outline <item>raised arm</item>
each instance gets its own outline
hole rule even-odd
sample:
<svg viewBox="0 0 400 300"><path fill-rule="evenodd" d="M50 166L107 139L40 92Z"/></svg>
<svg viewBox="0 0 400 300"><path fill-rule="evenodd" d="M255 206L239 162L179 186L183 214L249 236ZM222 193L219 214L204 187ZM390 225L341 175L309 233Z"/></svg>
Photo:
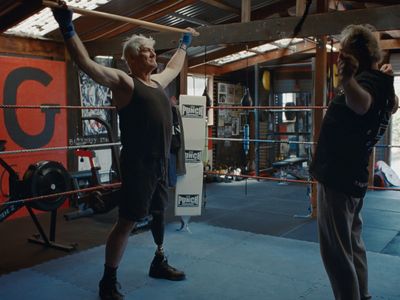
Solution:
<svg viewBox="0 0 400 300"><path fill-rule="evenodd" d="M155 74L151 76L153 80L157 81L161 86L165 88L172 80L174 80L180 72L184 64L187 49L190 45L192 40L192 36L197 36L198 32L191 28L187 28L190 30L190 33L184 33L181 40L179 46L177 50L167 64L164 70L158 74Z"/></svg>
<svg viewBox="0 0 400 300"><path fill-rule="evenodd" d="M65 8L61 8L59 9L53 9L53 13L54 17L58 23L62 34L65 40L65 44L72 59L79 67L85 73L98 83L114 90L116 90L132 83L132 81L126 73L120 70L102 66L91 59L87 51L74 29L72 21L72 11Z"/></svg>
<svg viewBox="0 0 400 300"><path fill-rule="evenodd" d="M340 53L338 60L338 66L339 78L342 84L346 98L346 102L347 106L357 114L362 115L366 113L369 109L373 101L372 97L369 92L368 92L359 85L355 79L354 76L358 68L358 61L352 56L344 53Z"/></svg>

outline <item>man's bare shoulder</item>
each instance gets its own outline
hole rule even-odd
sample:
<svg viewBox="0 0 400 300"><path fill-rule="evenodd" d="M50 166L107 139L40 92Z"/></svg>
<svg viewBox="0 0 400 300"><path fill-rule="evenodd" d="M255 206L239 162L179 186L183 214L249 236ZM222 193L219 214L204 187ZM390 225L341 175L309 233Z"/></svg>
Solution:
<svg viewBox="0 0 400 300"><path fill-rule="evenodd" d="M127 105L128 105L131 100L134 89L134 82L131 76L123 71L119 71L122 72L119 74L120 78L120 82L119 82L118 86L112 89L113 93L113 99L114 105L116 105L118 109L119 109Z"/></svg>

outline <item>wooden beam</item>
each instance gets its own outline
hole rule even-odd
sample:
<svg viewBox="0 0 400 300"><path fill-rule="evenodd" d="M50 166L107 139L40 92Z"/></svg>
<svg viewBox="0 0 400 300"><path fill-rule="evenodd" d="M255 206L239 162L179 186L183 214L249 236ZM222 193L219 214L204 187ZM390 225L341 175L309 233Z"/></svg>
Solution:
<svg viewBox="0 0 400 300"><path fill-rule="evenodd" d="M256 21L254 20L259 20L264 19L273 15L277 13L282 13L287 14L288 9L291 7L295 6L296 2L296 0L280 0L268 5L264 6L252 11L251 14L251 20ZM229 24L241 21L240 16L236 16L232 18L230 18L219 24Z"/></svg>
<svg viewBox="0 0 400 300"><path fill-rule="evenodd" d="M25 19L31 16L42 9L42 0L21 0L17 1L13 0L2 0L0 3L0 33L1 33L12 27L16 25Z"/></svg>
<svg viewBox="0 0 400 300"><path fill-rule="evenodd" d="M287 17L283 18L274 18L263 20L253 21L246 23L238 23L201 27L196 29L201 35L193 39L192 46L199 46L221 44L230 44L247 43L257 41L262 41L266 42L291 37L296 24L300 21L300 17ZM400 29L400 5L383 7L362 9L350 11L342 11L326 13L319 13L308 16L298 37L318 36L330 34L339 34L345 26L352 24L372 24L378 31L387 30L395 30ZM100 42L87 43L88 50L91 54L101 55L99 54L107 55L120 54L121 50L122 38L118 38ZM158 33L151 36L157 41L155 45L156 50L171 49L177 47L180 35L175 33Z"/></svg>
<svg viewBox="0 0 400 300"><path fill-rule="evenodd" d="M255 42L245 45L243 44L235 45L218 50L208 53L208 51L206 57L204 57L204 54L196 57L191 58L191 60L189 57L189 67L192 68L209 62L216 59L229 55L245 50L248 48L252 48L258 46L260 42Z"/></svg>
<svg viewBox="0 0 400 300"><path fill-rule="evenodd" d="M241 3L241 23L248 22L251 20L251 0L242 0Z"/></svg>
<svg viewBox="0 0 400 300"><path fill-rule="evenodd" d="M282 16L287 17L288 15L288 9L296 5L296 0L281 0L268 5L268 6L262 8L252 12L252 20L258 20L266 18L276 13L283 14Z"/></svg>
<svg viewBox="0 0 400 300"><path fill-rule="evenodd" d="M186 55L185 58L184 64L181 70L179 78L180 94L187 95L187 89L188 83L187 85L188 70L187 65L188 67L188 59Z"/></svg>
<svg viewBox="0 0 400 300"><path fill-rule="evenodd" d="M296 3L296 16L302 16L304 13L306 5L306 0L297 0Z"/></svg>
<svg viewBox="0 0 400 300"><path fill-rule="evenodd" d="M210 5L226 11L233 13L237 15L240 15L241 13L239 9L230 5L229 5L222 1L218 0L201 0L201 1Z"/></svg>
<svg viewBox="0 0 400 300"><path fill-rule="evenodd" d="M386 33L390 35L392 38L396 39L400 38L400 30L389 30L391 31L386 31Z"/></svg>
<svg viewBox="0 0 400 300"><path fill-rule="evenodd" d="M230 44L243 43L255 41L271 41L283 38L288 38L292 36L293 30L301 17L287 17L285 18L274 18L244 23L237 23L205 27L196 29L200 32L200 36L193 39L193 46L215 45L217 40L219 44ZM394 5L385 7L371 8L349 11L343 11L313 14L308 16L298 37L317 36L333 34L339 34L345 26L352 24L371 24L378 30L395 30L400 29L400 5ZM157 42L156 47L158 49L176 48L180 36L173 33L158 33L153 35Z"/></svg>
<svg viewBox="0 0 400 300"><path fill-rule="evenodd" d="M268 5L268 6L260 8L252 12L252 20L259 20L264 19L278 12L287 11L290 7L295 6L296 0L281 0ZM140 12L139 14L144 14L143 16L135 15L136 18L142 18L150 21L155 19L152 17L159 17L163 14L169 13L169 10L174 11L180 8L192 4L189 2L196 2L193 0L187 0L183 1L181 0L174 4L174 6L168 6L168 9L164 9L155 14L161 7L152 6L145 11L150 14L146 15L146 12ZM96 37L96 39L101 38L111 38L117 34L121 34L127 30L123 29L128 27L125 26L132 26L129 24L120 26L116 27L113 27L112 31L107 32ZM234 22L240 22L240 17L239 16L230 18L221 24L228 24ZM121 49L117 48L113 54L121 56ZM122 44L122 39L118 38L121 39L115 43ZM79 19L78 22L85 21ZM77 32L81 31L78 27ZM99 27L104 31L103 27ZM107 45L112 47L114 45ZM80 24L79 22L75 27ZM166 50L165 48L160 50ZM249 47L251 47L249 42ZM90 54L93 56L95 54ZM90 40L85 41L89 42ZM233 52L228 54L235 53Z"/></svg>
<svg viewBox="0 0 400 300"><path fill-rule="evenodd" d="M400 49L400 39L392 39L388 40L382 40L380 41L380 45L382 50L387 50Z"/></svg>
<svg viewBox="0 0 400 300"><path fill-rule="evenodd" d="M393 5L398 4L398 0L353 0L349 1L352 2L369 3L375 3L381 5ZM346 2L348 2L347 0Z"/></svg>
<svg viewBox="0 0 400 300"><path fill-rule="evenodd" d="M280 49L267 52L264 54L251 57L243 59L218 67L213 68L209 65L207 65L207 73L214 75L221 75L227 73L233 72L238 70L258 64L282 58L282 55L289 56L305 52L315 48L317 46L313 43L305 42L294 45L292 45L290 50L286 49ZM201 73L201 71L204 71L204 66L199 67L189 68L189 73Z"/></svg>
<svg viewBox="0 0 400 300"><path fill-rule="evenodd" d="M326 35L322 35L318 37L315 61L314 80L314 86L312 99L312 104L316 106L321 106L326 105L327 93L327 51L326 47L327 39ZM318 109L313 112L312 117L312 141L317 142L319 137L322 121L324 113L322 109ZM316 219L317 215L317 189L315 183L311 189L311 195L310 200L311 208L311 212L310 216ZM317 12L319 13L328 11L328 7L329 5L328 0L317 0ZM313 153L315 153L316 148L314 144Z"/></svg>
<svg viewBox="0 0 400 300"><path fill-rule="evenodd" d="M26 38L18 37L4 34L0 36L0 53L5 54L15 54L33 57L34 56L41 57L45 57L52 58L58 60L65 60L65 48L64 43L51 41Z"/></svg>
<svg viewBox="0 0 400 300"><path fill-rule="evenodd" d="M210 75L216 75L220 73L220 69L222 68L214 65L207 65L203 64L195 68L190 69L189 67L188 72L190 74L199 74L203 76L205 75L203 74Z"/></svg>

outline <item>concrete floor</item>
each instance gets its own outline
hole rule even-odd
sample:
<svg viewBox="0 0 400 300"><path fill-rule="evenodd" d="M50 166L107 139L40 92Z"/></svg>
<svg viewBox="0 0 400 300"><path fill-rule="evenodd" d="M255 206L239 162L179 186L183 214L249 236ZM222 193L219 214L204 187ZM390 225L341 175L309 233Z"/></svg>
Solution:
<svg viewBox="0 0 400 300"><path fill-rule="evenodd" d="M188 279L180 283L152 279L147 276L148 268L155 249L149 231L132 236L119 271L119 277L126 299L270 299L275 300L296 299L325 300L334 299L320 258L316 235L315 219L293 218L295 214L306 215L308 206L305 187L292 184L281 186L275 183L249 181L246 196L243 182L207 184L207 203L201 217L193 217L190 226L191 232L177 232L178 223L168 223L166 234L166 248L170 263L176 267L184 269ZM48 299L97 299L97 284L102 272L104 244L24 269L0 276L0 300ZM368 192L363 210L364 220L364 238L367 246L370 271L370 289L374 299L400 299L400 237L400 199L398 192Z"/></svg>

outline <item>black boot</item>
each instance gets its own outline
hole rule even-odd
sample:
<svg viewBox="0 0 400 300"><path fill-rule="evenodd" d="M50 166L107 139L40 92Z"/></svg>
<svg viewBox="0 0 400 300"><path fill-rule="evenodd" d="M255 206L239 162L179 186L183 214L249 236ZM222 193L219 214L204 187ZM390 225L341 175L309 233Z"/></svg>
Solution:
<svg viewBox="0 0 400 300"><path fill-rule="evenodd" d="M123 294L120 293L119 290L121 287L119 283L115 280L113 281L109 281L102 279L99 283L99 295L102 300L123 300L124 298Z"/></svg>
<svg viewBox="0 0 400 300"><path fill-rule="evenodd" d="M149 272L149 276L154 278L171 280L174 281L180 281L185 279L185 273L169 265L167 259L164 255L155 255L155 256L151 264Z"/></svg>

